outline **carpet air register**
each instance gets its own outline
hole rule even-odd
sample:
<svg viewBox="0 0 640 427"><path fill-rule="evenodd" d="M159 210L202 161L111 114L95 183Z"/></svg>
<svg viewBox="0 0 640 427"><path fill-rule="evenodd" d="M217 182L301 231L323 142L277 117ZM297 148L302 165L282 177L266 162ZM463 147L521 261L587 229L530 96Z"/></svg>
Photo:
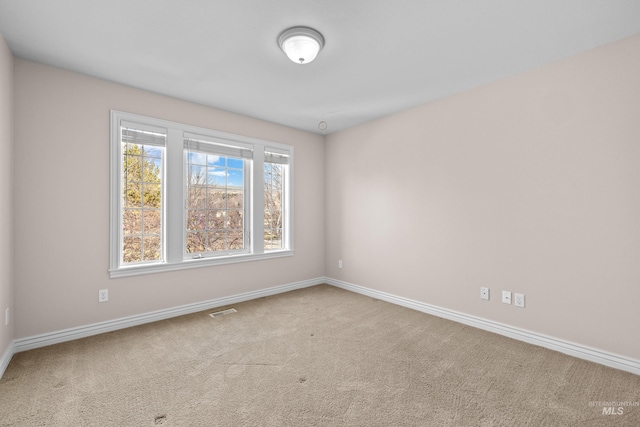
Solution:
<svg viewBox="0 0 640 427"><path fill-rule="evenodd" d="M237 311L237 310L233 308L231 308L229 309L223 310L215 312L209 314L209 316L213 318L230 314L238 312Z"/></svg>

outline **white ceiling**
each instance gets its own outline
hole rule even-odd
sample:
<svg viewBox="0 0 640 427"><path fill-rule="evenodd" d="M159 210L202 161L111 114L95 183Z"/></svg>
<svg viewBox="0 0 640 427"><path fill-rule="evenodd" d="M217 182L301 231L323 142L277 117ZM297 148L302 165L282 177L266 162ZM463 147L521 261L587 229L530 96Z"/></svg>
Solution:
<svg viewBox="0 0 640 427"><path fill-rule="evenodd" d="M372 119L453 94L614 41L640 32L640 0L213 0L0 0L0 32L16 56L147 90L317 133L320 120L328 123L327 133L338 131ZM296 25L312 26L324 35L326 43L315 62L305 65L291 63L275 42L281 31Z"/></svg>

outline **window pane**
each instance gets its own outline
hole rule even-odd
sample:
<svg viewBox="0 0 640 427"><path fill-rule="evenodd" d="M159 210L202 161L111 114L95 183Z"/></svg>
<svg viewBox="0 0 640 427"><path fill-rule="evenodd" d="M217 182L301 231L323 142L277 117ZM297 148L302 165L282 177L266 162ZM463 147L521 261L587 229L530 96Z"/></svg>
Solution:
<svg viewBox="0 0 640 427"><path fill-rule="evenodd" d="M204 208L206 204L206 186L192 186L188 188L187 203L187 208L190 209L200 208Z"/></svg>
<svg viewBox="0 0 640 427"><path fill-rule="evenodd" d="M265 229L264 237L265 243L265 250L282 249L282 230Z"/></svg>
<svg viewBox="0 0 640 427"><path fill-rule="evenodd" d="M145 158L143 162L143 174L142 178L144 182L159 183L161 174L162 160L155 158Z"/></svg>
<svg viewBox="0 0 640 427"><path fill-rule="evenodd" d="M142 167L141 173L142 181L156 183L160 182L160 169L161 163L160 159L150 158L143 158L141 163Z"/></svg>
<svg viewBox="0 0 640 427"><path fill-rule="evenodd" d="M187 245L186 252L189 253L205 252L206 240L206 234L202 232L188 232L187 235Z"/></svg>
<svg viewBox="0 0 640 427"><path fill-rule="evenodd" d="M188 170L189 175L188 176L188 180L191 185L198 184L204 185L206 182L206 167L204 166L191 165Z"/></svg>
<svg viewBox="0 0 640 427"><path fill-rule="evenodd" d="M276 187L267 187L266 190L265 209L272 210L281 210L282 205L283 195L281 189Z"/></svg>
<svg viewBox="0 0 640 427"><path fill-rule="evenodd" d="M185 249L186 253L195 252L209 252L236 251L245 249L244 236L244 211L247 207L244 202L245 183L244 178L244 160L207 153L199 153L207 159L204 165L195 165L188 163L189 178L187 182L187 231L200 233L188 233ZM196 158L193 154L195 151L187 149L187 162ZM200 162L202 157L196 157Z"/></svg>
<svg viewBox="0 0 640 427"><path fill-rule="evenodd" d="M286 170L286 165L270 163L265 163L264 168L264 227L265 231L264 236L264 250L270 250L283 249L284 247L282 240L283 233L284 201L284 182Z"/></svg>
<svg viewBox="0 0 640 427"><path fill-rule="evenodd" d="M208 155L207 164L210 166L219 166L223 168L226 166L226 158L221 156L213 155Z"/></svg>
<svg viewBox="0 0 640 427"><path fill-rule="evenodd" d="M127 263L140 262L143 260L142 253L142 236L125 236L123 240L123 262Z"/></svg>
<svg viewBox="0 0 640 427"><path fill-rule="evenodd" d="M187 210L187 230L191 231L206 230L206 210Z"/></svg>
<svg viewBox="0 0 640 427"><path fill-rule="evenodd" d="M208 221L207 222L207 230L220 230L225 228L226 216L226 212L223 210L209 210L207 214Z"/></svg>
<svg viewBox="0 0 640 427"><path fill-rule="evenodd" d="M206 154L193 151L188 152L188 161L190 164L201 165L206 165L207 163L207 158Z"/></svg>
<svg viewBox="0 0 640 427"><path fill-rule="evenodd" d="M143 229L145 234L152 234L161 235L161 212L159 209L149 210L145 209L143 212L144 227Z"/></svg>
<svg viewBox="0 0 640 427"><path fill-rule="evenodd" d="M223 231L217 231L213 232L209 232L208 235L209 239L208 246L208 251L212 252L215 251L222 251L226 250L226 233Z"/></svg>
<svg viewBox="0 0 640 427"><path fill-rule="evenodd" d="M124 182L123 189L123 201L124 207L142 207L142 196L143 192L142 187L142 183Z"/></svg>
<svg viewBox="0 0 640 427"><path fill-rule="evenodd" d="M232 170L228 170L227 181L228 181L228 185L232 187L242 187L244 182L244 174L242 170L238 170L230 169Z"/></svg>
<svg viewBox="0 0 640 427"><path fill-rule="evenodd" d="M227 173L225 168L213 167L209 167L208 169L207 184L210 185L222 187L226 186L226 181Z"/></svg>
<svg viewBox="0 0 640 427"><path fill-rule="evenodd" d="M234 250L241 249L244 247L243 235L243 231L241 230L230 230L228 234L228 245L230 250Z"/></svg>
<svg viewBox="0 0 640 427"><path fill-rule="evenodd" d="M229 210L227 213L227 219L228 217L227 226L228 228L237 229L243 229L243 210Z"/></svg>
<svg viewBox="0 0 640 427"><path fill-rule="evenodd" d="M160 146L122 142L122 208L120 220L120 225L123 237L122 246L122 263L131 263L162 260L162 170L164 151L164 147ZM128 141L147 141L144 131L138 131L128 128L126 137ZM156 138L161 139L163 135L158 134Z"/></svg>
<svg viewBox="0 0 640 427"><path fill-rule="evenodd" d="M149 208L161 208L162 189L160 184L149 184L145 183L143 185L144 203L144 207Z"/></svg>
<svg viewBox="0 0 640 427"><path fill-rule="evenodd" d="M244 195L242 189L234 188L230 188L227 194L227 206L229 209L236 208L242 208L244 203Z"/></svg>
<svg viewBox="0 0 640 427"><path fill-rule="evenodd" d="M230 168L237 169L243 169L243 161L242 159L234 158L228 158L227 160L229 169Z"/></svg>
<svg viewBox="0 0 640 427"><path fill-rule="evenodd" d="M264 224L266 229L278 229L282 228L282 211L273 211L265 210Z"/></svg>
<svg viewBox="0 0 640 427"><path fill-rule="evenodd" d="M123 182L138 182L142 181L142 158L139 154L142 147L134 144L129 144L129 150L123 154L123 175L124 179ZM137 153L139 155L134 155L133 153Z"/></svg>
<svg viewBox="0 0 640 427"><path fill-rule="evenodd" d="M226 205L227 199L226 188L210 187L207 192L208 197L207 202L207 209L224 209L228 206Z"/></svg>
<svg viewBox="0 0 640 427"><path fill-rule="evenodd" d="M142 234L142 209L124 209L123 214L122 221L123 233L124 235L137 234Z"/></svg>
<svg viewBox="0 0 640 427"><path fill-rule="evenodd" d="M159 159L163 158L162 157L162 149L158 147L152 146L144 146L144 155L147 157Z"/></svg>
<svg viewBox="0 0 640 427"><path fill-rule="evenodd" d="M161 241L160 236L147 236L149 237L144 237L143 241L144 245L144 261L155 260L161 260Z"/></svg>

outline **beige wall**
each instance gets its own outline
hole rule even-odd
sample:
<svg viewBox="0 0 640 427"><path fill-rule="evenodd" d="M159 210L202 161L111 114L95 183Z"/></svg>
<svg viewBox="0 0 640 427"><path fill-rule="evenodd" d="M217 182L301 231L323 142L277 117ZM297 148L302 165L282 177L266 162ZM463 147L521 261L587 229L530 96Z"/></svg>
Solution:
<svg viewBox="0 0 640 427"><path fill-rule="evenodd" d="M640 318L640 34L563 61L328 136L326 151L326 205L326 273L329 277L634 358L640 359L638 329ZM526 309L500 303L502 289L526 294ZM479 286L491 287L491 301L479 300ZM342 259L345 267L337 269L337 259Z"/></svg>
<svg viewBox="0 0 640 427"><path fill-rule="evenodd" d="M640 354L636 325L640 323L640 274L640 138L640 35L530 72L334 134L326 139L293 129L21 60L13 61L5 44L0 42L0 208L0 297L3 305L15 300L15 335L0 322L0 353L9 345L10 340L318 277L323 275L638 359ZM109 109L114 109L296 145L295 257L109 280ZM521 309L499 303L500 290L526 293L528 307ZM109 288L110 302L97 304L97 289ZM479 286L491 287L491 302L479 300ZM14 93L15 143L12 149L12 89ZM14 201L11 184L12 156L14 165ZM16 240L11 251L12 220ZM344 269L337 269L337 259L344 261Z"/></svg>
<svg viewBox="0 0 640 427"><path fill-rule="evenodd" d="M13 66L13 57L2 36L0 34L0 355L1 357L13 341L13 322L5 326L5 312L7 308L13 309L13 181Z"/></svg>
<svg viewBox="0 0 640 427"><path fill-rule="evenodd" d="M23 60L15 59L15 210L15 288L16 339L29 336L212 299L324 276L324 169L321 160L324 156L324 145L322 137L282 126L166 97ZM295 152L295 255L291 257L110 280L107 272L109 264L109 109L119 110L294 145ZM109 288L109 302L98 304L98 289Z"/></svg>

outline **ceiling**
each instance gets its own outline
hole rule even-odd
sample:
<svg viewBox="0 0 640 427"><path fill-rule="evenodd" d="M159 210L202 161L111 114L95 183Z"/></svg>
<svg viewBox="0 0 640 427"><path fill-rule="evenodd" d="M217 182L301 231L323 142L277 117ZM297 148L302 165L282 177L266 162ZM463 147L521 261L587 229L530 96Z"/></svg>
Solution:
<svg viewBox="0 0 640 427"><path fill-rule="evenodd" d="M317 123L326 120L330 133L503 78L640 32L640 0L199 0L0 0L0 31L15 56L139 88L321 134ZM296 25L310 26L323 34L326 45L314 62L304 65L291 63L275 42L281 31Z"/></svg>

